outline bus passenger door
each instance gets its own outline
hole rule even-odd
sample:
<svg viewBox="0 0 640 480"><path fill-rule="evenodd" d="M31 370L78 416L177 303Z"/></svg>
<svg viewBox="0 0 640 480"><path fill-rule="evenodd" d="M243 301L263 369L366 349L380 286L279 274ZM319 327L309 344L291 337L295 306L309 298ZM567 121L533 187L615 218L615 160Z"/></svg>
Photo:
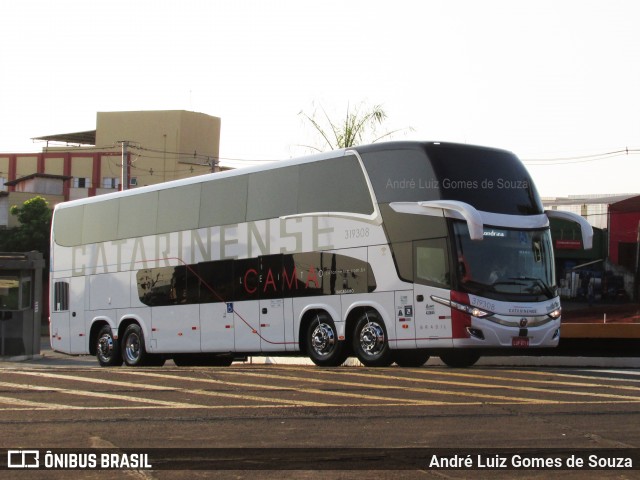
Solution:
<svg viewBox="0 0 640 480"><path fill-rule="evenodd" d="M85 295L88 291L87 284L89 277L82 276L80 277L72 277L70 280L69 303L70 323L69 334L70 346L69 353L74 354L80 354L89 353L88 345L88 341L85 317Z"/></svg>
<svg viewBox="0 0 640 480"><path fill-rule="evenodd" d="M279 254L260 257L260 282L259 286L260 294L260 331L261 351L265 352L282 351L286 351L285 342L284 307L285 303L283 298L283 255Z"/></svg>
<svg viewBox="0 0 640 480"><path fill-rule="evenodd" d="M447 348L453 346L451 313L450 308L432 300L433 296L448 300L450 296L450 274L447 242L445 238L432 239L413 242L414 287L416 342L418 348Z"/></svg>

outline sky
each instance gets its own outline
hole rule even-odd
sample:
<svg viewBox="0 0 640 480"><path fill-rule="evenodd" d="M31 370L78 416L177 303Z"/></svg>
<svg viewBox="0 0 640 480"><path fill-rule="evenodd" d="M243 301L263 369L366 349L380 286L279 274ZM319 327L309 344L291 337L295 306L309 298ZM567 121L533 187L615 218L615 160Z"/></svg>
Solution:
<svg viewBox="0 0 640 480"><path fill-rule="evenodd" d="M348 108L381 105L388 116L379 133L398 130L392 140L451 141L510 149L525 162L542 196L594 194L640 193L640 2L633 0L504 0L387 1L371 0L265 0L201 1L125 0L9 0L0 3L0 152L39 152L44 144L32 142L32 137L95 129L96 112L143 110L191 110L222 118L220 153L223 164L238 166L295 157L311 152L304 145L323 146L310 124L299 114L326 111L331 118L341 118Z"/></svg>

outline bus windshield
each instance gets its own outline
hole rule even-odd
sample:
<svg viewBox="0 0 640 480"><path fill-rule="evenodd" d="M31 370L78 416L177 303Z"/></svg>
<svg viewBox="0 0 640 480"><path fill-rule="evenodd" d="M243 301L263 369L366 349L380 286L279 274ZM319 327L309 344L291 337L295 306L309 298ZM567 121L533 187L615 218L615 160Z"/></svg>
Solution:
<svg viewBox="0 0 640 480"><path fill-rule="evenodd" d="M454 222L453 228L457 258L457 277L460 288L476 295L501 300L517 299L521 301L538 301L557 297L551 238L549 229L541 230L515 230L485 226L483 241L471 241L467 226L465 222Z"/></svg>

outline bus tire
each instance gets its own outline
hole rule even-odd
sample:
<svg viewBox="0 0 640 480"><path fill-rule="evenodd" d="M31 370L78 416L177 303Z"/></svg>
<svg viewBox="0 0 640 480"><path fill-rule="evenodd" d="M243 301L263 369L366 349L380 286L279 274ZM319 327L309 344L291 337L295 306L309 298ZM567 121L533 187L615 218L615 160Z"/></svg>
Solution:
<svg viewBox="0 0 640 480"><path fill-rule="evenodd" d="M146 351L144 336L141 328L138 324L134 323L126 327L122 340L121 349L122 347L122 356L124 363L128 366L141 366L148 365L159 366L158 361L160 357L149 355ZM164 358L162 362L164 364Z"/></svg>
<svg viewBox="0 0 640 480"><path fill-rule="evenodd" d="M481 355L477 350L453 349L449 352L440 354L440 360L448 366L454 368L467 368L473 366L479 359Z"/></svg>
<svg viewBox="0 0 640 480"><path fill-rule="evenodd" d="M401 367L411 368L411 367L415 368L424 365L428 361L430 356L428 352L424 350L397 350L393 352L393 358L396 364Z"/></svg>
<svg viewBox="0 0 640 480"><path fill-rule="evenodd" d="M364 313L361 318L357 321L354 331L353 338L353 348L358 358L365 366L372 367L383 367L390 366L393 362L393 357L391 349L389 347L386 330L384 324L379 317L377 313L369 311Z"/></svg>
<svg viewBox="0 0 640 480"><path fill-rule="evenodd" d="M344 342L339 340L335 323L329 314L320 311L308 324L304 338L306 352L315 365L323 367L332 367L342 365L348 356Z"/></svg>
<svg viewBox="0 0 640 480"><path fill-rule="evenodd" d="M111 327L109 325L105 325L100 330L96 342L96 357L101 367L114 367L121 366L123 362L121 354L120 354L118 341L113 338Z"/></svg>

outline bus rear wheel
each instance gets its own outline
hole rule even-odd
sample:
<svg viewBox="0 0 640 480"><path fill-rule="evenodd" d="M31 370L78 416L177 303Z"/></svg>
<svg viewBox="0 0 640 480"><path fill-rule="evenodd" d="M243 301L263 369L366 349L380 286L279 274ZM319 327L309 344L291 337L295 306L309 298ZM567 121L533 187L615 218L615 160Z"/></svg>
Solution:
<svg viewBox="0 0 640 480"><path fill-rule="evenodd" d="M354 330L353 341L353 348L358 358L365 366L372 367L383 367L391 365L393 362L392 352L389 347L386 331L384 324L375 312L366 312L357 322Z"/></svg>
<svg viewBox="0 0 640 480"><path fill-rule="evenodd" d="M119 350L119 344L113 337L112 331L110 325L105 325L100 329L96 342L96 356L99 363L102 367L111 367L122 366L123 360Z"/></svg>
<svg viewBox="0 0 640 480"><path fill-rule="evenodd" d="M306 351L313 363L323 367L340 366L346 359L348 355L344 342L339 340L335 324L330 315L322 312L316 314L316 318L309 322L304 339Z"/></svg>
<svg viewBox="0 0 640 480"><path fill-rule="evenodd" d="M473 366L479 359L481 355L477 350L454 349L449 352L443 353L440 355L440 359L448 366L454 368L467 368Z"/></svg>
<svg viewBox="0 0 640 480"><path fill-rule="evenodd" d="M125 330L122 340L122 358L127 366L162 366L165 362L165 358L159 355L153 355L146 352L144 335L140 326L134 323L128 326Z"/></svg>

